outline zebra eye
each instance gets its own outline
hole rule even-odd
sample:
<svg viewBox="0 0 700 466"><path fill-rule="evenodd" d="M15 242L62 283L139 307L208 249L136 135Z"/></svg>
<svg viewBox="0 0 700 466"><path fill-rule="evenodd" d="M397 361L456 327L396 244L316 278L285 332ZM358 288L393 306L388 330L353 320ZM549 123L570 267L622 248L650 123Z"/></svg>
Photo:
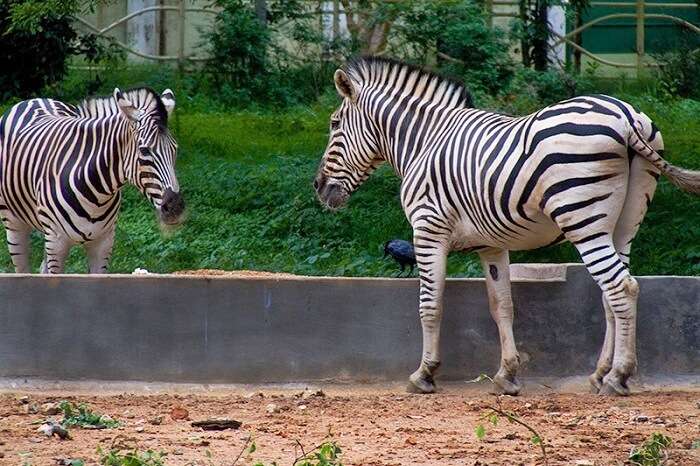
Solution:
<svg viewBox="0 0 700 466"><path fill-rule="evenodd" d="M332 119L331 122L331 128L332 130L336 130L338 129L340 124L340 120L338 119Z"/></svg>
<svg viewBox="0 0 700 466"><path fill-rule="evenodd" d="M151 152L149 148L145 146L143 146L139 148L139 149L141 153L144 157L147 157L151 155Z"/></svg>

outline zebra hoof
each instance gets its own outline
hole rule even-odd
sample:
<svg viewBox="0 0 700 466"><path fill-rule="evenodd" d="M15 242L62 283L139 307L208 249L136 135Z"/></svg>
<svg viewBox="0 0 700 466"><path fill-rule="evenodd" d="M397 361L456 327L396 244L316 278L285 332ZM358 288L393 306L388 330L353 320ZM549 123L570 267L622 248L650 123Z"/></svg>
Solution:
<svg viewBox="0 0 700 466"><path fill-rule="evenodd" d="M518 395L522 388L520 382L513 376L509 376L509 377L498 374L493 379L497 386L502 390L504 394L514 396Z"/></svg>
<svg viewBox="0 0 700 466"><path fill-rule="evenodd" d="M603 385L603 378L596 373L590 375L588 379L591 386L590 391L591 389L591 393L595 394L599 393Z"/></svg>
<svg viewBox="0 0 700 466"><path fill-rule="evenodd" d="M606 396L630 396L630 388L617 381L613 380L607 380L609 381L604 381L598 393L599 395Z"/></svg>
<svg viewBox="0 0 700 466"><path fill-rule="evenodd" d="M409 377L409 383L407 389L409 393L423 394L427 394L434 393L436 388L432 375L425 375L421 371L417 371Z"/></svg>

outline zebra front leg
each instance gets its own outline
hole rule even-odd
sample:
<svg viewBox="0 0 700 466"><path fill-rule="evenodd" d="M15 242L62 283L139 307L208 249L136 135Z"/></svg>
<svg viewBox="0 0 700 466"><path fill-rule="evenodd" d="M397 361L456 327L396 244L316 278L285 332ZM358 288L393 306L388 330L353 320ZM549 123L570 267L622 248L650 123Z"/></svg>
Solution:
<svg viewBox="0 0 700 466"><path fill-rule="evenodd" d="M440 364L439 342L442 313L442 299L445 282L446 262L448 250L445 244L439 241L416 236L414 240L420 280L420 298L419 311L422 328L423 345L421 362L419 368L410 377L408 390L415 393L431 393L435 391L434 375Z"/></svg>
<svg viewBox="0 0 700 466"><path fill-rule="evenodd" d="M72 245L69 240L52 235L47 235L45 241L45 253L41 273L46 274L60 274L64 272L65 260Z"/></svg>
<svg viewBox="0 0 700 466"><path fill-rule="evenodd" d="M493 380L507 395L517 395L522 386L516 378L516 374L519 367L520 361L513 334L513 305L511 293L511 286L509 272L509 254L507 250L497 249L488 249L479 253L486 280L490 312L498 328L501 346L501 356L500 367Z"/></svg>
<svg viewBox="0 0 700 466"><path fill-rule="evenodd" d="M23 224L5 221L4 223L6 231L7 243L9 253L16 273L31 273L30 264L30 244L29 237L31 232L31 228Z"/></svg>
<svg viewBox="0 0 700 466"><path fill-rule="evenodd" d="M90 274L102 274L107 273L108 269L109 261L111 257L114 241L114 228L111 228L99 238L85 244L88 260Z"/></svg>
<svg viewBox="0 0 700 466"><path fill-rule="evenodd" d="M603 293L602 300L605 311L606 323L606 328L604 342L597 363L595 372L589 376L589 381L592 387L593 393L598 393L602 386L604 376L609 372L612 367L614 352L615 326L615 319L613 311L604 294Z"/></svg>

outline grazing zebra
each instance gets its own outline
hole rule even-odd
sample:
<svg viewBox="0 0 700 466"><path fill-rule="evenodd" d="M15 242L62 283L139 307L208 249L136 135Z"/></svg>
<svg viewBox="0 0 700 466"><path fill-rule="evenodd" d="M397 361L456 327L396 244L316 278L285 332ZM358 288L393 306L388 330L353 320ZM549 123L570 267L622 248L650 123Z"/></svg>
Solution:
<svg viewBox="0 0 700 466"><path fill-rule="evenodd" d="M167 89L161 96L146 87L122 92L116 88L112 97L87 99L77 106L50 99L34 99L20 102L7 111L0 120L0 215L5 226L8 246L16 273L30 273L29 248L29 234L34 228L45 235L45 256L41 267L43 273L63 273L65 257L74 244L83 244L87 252L90 273L105 273L113 246L115 225L121 200L121 187L128 182L136 186L154 205L163 224L178 224L181 220L184 207L175 173L176 143L167 127L167 120L175 105L174 93Z"/></svg>
<svg viewBox="0 0 700 466"><path fill-rule="evenodd" d="M420 313L423 335L423 352L419 369L411 375L409 388L422 393L435 391L433 376L440 363L439 337L447 253L452 250L477 250L484 269L491 313L500 332L501 362L494 380L507 394L517 394L521 387L515 376L520 362L512 331L513 311L509 273L509 250L527 250L570 240L602 290L607 326L606 335L596 369L589 379L598 393L628 395L627 380L636 368L636 324L638 285L628 270L630 247L650 203L660 174L687 192L700 193L700 172L675 167L662 159L662 136L648 117L625 102L603 95L576 97L523 117L513 117L472 108L468 92L462 85L402 63L378 58L355 59L335 73L335 85L344 101L330 118L330 139L313 185L321 202L333 210L340 207L377 166L386 161L402 180L400 195L403 208L414 232L414 243L420 278Z"/></svg>

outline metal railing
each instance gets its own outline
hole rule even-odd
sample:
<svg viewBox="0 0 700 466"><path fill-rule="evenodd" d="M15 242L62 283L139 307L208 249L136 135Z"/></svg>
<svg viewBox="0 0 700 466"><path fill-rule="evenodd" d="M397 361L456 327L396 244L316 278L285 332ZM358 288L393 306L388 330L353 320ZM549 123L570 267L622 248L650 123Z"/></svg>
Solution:
<svg viewBox="0 0 700 466"><path fill-rule="evenodd" d="M645 19L661 19L670 21L682 26L700 35L700 27L684 19L668 14L647 13L647 9L665 8L670 9L694 9L699 7L696 3L648 3L643 0L630 1L612 2L594 1L589 4L596 7L635 8L635 13L613 13L599 17L587 22L567 33L562 35L550 30L550 32L557 40L551 45L555 46L565 43L575 50L602 64L620 68L636 68L639 74L646 67L653 67L658 65L645 60ZM628 18L635 19L636 44L635 45L636 63L624 63L606 59L589 51L575 41L576 37L586 30L599 23L619 18ZM492 25L492 17L520 17L520 13L514 12L494 12L493 8L499 6L520 7L520 2L513 0L486 0L486 9L489 14L489 24Z"/></svg>
<svg viewBox="0 0 700 466"><path fill-rule="evenodd" d="M80 17L73 17L76 21L98 36L107 37L115 44L127 52L136 56L146 59L160 61L177 61L182 65L187 61L205 61L207 57L198 56L192 55L188 56L185 52L186 18L187 13L206 13L215 15L219 12L213 9L186 7L186 0L180 0L177 5L164 5L147 7L134 11L104 27L99 27ZM161 12L168 11L177 13L177 21L178 25L177 30L178 37L177 46L177 55L158 55L146 53L135 49L111 36L106 35L111 31L121 25L127 23L131 20L144 14L154 12Z"/></svg>

